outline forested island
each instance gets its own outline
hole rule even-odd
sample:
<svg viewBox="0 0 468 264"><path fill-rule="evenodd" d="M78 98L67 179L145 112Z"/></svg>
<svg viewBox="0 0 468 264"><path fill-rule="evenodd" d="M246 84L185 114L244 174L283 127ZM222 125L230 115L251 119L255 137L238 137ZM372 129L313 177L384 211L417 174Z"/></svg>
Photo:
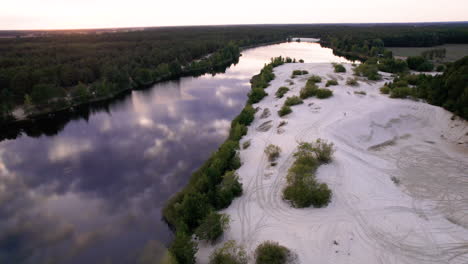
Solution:
<svg viewBox="0 0 468 264"><path fill-rule="evenodd" d="M146 87L156 82L187 76L219 71L237 60L240 55L240 48L273 42L290 40L292 36L320 37L323 46L332 48L336 54L363 61L373 57L384 57L383 63L389 67L391 72L401 72L407 68L399 61L394 61L391 53L383 48L397 46L431 46L450 43L468 43L468 25L464 23L423 24L305 25L224 26L151 28L134 31L123 31L111 32L93 31L77 34L69 31L50 34L37 34L33 37L25 37L23 32L5 32L18 37L0 39L0 122L7 124L15 121L15 118L25 119L87 103L108 99L127 90Z"/></svg>

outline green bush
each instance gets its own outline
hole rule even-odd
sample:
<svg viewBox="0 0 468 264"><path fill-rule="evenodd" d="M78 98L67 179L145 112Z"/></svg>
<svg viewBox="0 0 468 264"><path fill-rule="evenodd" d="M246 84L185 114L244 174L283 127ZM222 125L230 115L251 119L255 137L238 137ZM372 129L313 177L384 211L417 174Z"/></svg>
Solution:
<svg viewBox="0 0 468 264"><path fill-rule="evenodd" d="M276 242L270 241L266 241L259 245L258 245L255 251L255 264L286 264L291 254L289 249L283 246Z"/></svg>
<svg viewBox="0 0 468 264"><path fill-rule="evenodd" d="M341 64L333 64L335 74L336 73L342 73L346 72L346 68Z"/></svg>
<svg viewBox="0 0 468 264"><path fill-rule="evenodd" d="M425 72L433 70L434 66L432 63L425 58L421 56L409 56L406 61L408 65L408 67L412 70Z"/></svg>
<svg viewBox="0 0 468 264"><path fill-rule="evenodd" d="M208 214L195 231L197 237L202 240L206 240L211 242L215 242L223 233L227 229L229 225L230 220L228 215L224 214L220 214L216 212L212 212Z"/></svg>
<svg viewBox="0 0 468 264"><path fill-rule="evenodd" d="M347 85L354 86L358 86L359 84L356 78L348 78L346 82Z"/></svg>
<svg viewBox="0 0 468 264"><path fill-rule="evenodd" d="M333 144L330 144L325 141L319 139L313 143L301 143L298 148L298 150L294 155L296 160L288 171L287 180L288 184L283 191L283 199L290 201L294 207L302 208L312 205L316 207L322 207L328 204L331 198L331 192L326 184L318 184L315 178L315 172L319 165L329 162L334 151Z"/></svg>
<svg viewBox="0 0 468 264"><path fill-rule="evenodd" d="M294 70L292 73L291 78L295 78L295 76L308 74L308 71L304 70Z"/></svg>
<svg viewBox="0 0 468 264"><path fill-rule="evenodd" d="M283 87L278 88L278 89L275 94L277 98L282 98L284 95L285 94L289 91L289 88L287 87L281 86Z"/></svg>
<svg viewBox="0 0 468 264"><path fill-rule="evenodd" d="M301 104L303 103L302 99L297 96L294 96L286 98L284 105L289 106L291 106Z"/></svg>
<svg viewBox="0 0 468 264"><path fill-rule="evenodd" d="M335 79L331 80L328 80L326 83L326 87L338 85L338 84L337 80L333 80Z"/></svg>
<svg viewBox="0 0 468 264"><path fill-rule="evenodd" d="M375 64L366 62L361 64L355 68L354 69L355 75L359 76L363 76L368 78L370 80L379 80L381 79L381 75L378 72L378 66Z"/></svg>
<svg viewBox="0 0 468 264"><path fill-rule="evenodd" d="M436 71L439 72L443 72L445 70L445 66L441 64L442 65L438 65L436 68Z"/></svg>
<svg viewBox="0 0 468 264"><path fill-rule="evenodd" d="M317 92L318 88L315 84L310 84L308 85L307 85L300 90L300 98L304 99L315 96Z"/></svg>
<svg viewBox="0 0 468 264"><path fill-rule="evenodd" d="M260 102L262 99L268 95L264 90L263 88L253 88L249 94L248 95L248 104L252 104Z"/></svg>
<svg viewBox="0 0 468 264"><path fill-rule="evenodd" d="M222 246L214 251L210 258L209 264L248 264L248 258L246 253L243 247L236 245L235 240L231 240L227 242Z"/></svg>
<svg viewBox="0 0 468 264"><path fill-rule="evenodd" d="M273 162L280 156L281 150L278 146L271 144L267 146L264 151L267 156L269 161L272 162Z"/></svg>
<svg viewBox="0 0 468 264"><path fill-rule="evenodd" d="M278 111L278 115L281 117L291 113L292 111L292 110L289 106L285 105L283 105L281 109Z"/></svg>
<svg viewBox="0 0 468 264"><path fill-rule="evenodd" d="M390 88L386 85L380 88L380 92L383 94L389 94L390 92Z"/></svg>
<svg viewBox="0 0 468 264"><path fill-rule="evenodd" d="M413 89L410 89L412 88L405 86L407 87L397 87L392 89L390 93L390 97L393 98L405 98L413 95Z"/></svg>
<svg viewBox="0 0 468 264"><path fill-rule="evenodd" d="M316 83L320 83L322 80L322 78L320 76L315 75L311 76L308 80L308 82Z"/></svg>
<svg viewBox="0 0 468 264"><path fill-rule="evenodd" d="M175 238L170 247L169 250L173 257L176 259L177 263L181 263L194 264L195 262L195 254L197 251L197 244L191 240L190 236L182 232L177 232Z"/></svg>
<svg viewBox="0 0 468 264"><path fill-rule="evenodd" d="M238 116L234 119L232 123L234 124L237 123L241 124L245 126L249 126L252 122L254 120L255 110L250 104L247 104Z"/></svg>
<svg viewBox="0 0 468 264"><path fill-rule="evenodd" d="M239 175L234 171L228 171L223 175L223 179L221 183L216 187L217 199L218 199L216 205L217 209L221 209L226 208L230 205L234 198L241 196L243 191L242 185L239 181Z"/></svg>
<svg viewBox="0 0 468 264"><path fill-rule="evenodd" d="M317 98L322 99L328 98L332 96L333 94L334 93L330 90L325 88L318 88L316 94Z"/></svg>

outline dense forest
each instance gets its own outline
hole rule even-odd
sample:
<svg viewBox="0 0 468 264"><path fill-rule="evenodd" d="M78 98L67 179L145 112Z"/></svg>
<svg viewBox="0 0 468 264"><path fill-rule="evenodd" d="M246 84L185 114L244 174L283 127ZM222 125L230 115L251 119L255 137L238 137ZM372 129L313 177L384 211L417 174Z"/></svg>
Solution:
<svg viewBox="0 0 468 264"><path fill-rule="evenodd" d="M395 46L430 46L447 43L468 43L468 23L437 23L433 24L420 24L304 25L263 25L149 28L135 31L121 31L113 32L99 31L79 32L74 35L72 31L47 33L34 32L36 37L24 37L28 32L5 32L19 37L0 39L0 120L9 119L13 110L21 105L27 114L51 111L86 102L109 98L125 90L147 86L158 81L209 72L233 62L239 57L239 47L243 47L276 41L286 40L289 36L320 37L322 45L333 48L336 54L351 56L363 60L376 55L392 56L384 51L384 47Z"/></svg>

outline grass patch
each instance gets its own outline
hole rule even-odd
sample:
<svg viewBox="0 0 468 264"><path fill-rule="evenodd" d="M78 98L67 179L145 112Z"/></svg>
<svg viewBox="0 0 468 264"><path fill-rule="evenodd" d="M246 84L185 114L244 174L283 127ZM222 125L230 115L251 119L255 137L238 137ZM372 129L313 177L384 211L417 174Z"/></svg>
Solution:
<svg viewBox="0 0 468 264"><path fill-rule="evenodd" d="M357 78L348 78L346 82L347 85L352 86L359 86L359 84Z"/></svg>
<svg viewBox="0 0 468 264"><path fill-rule="evenodd" d="M209 264L248 264L248 258L245 249L242 247L237 245L234 240L231 240L226 242L223 246L219 248L214 251L210 258Z"/></svg>
<svg viewBox="0 0 468 264"><path fill-rule="evenodd" d="M333 79L332 80L328 80L326 83L326 87L333 86L334 86L338 85L338 81Z"/></svg>
<svg viewBox="0 0 468 264"><path fill-rule="evenodd" d="M267 146L264 151L268 158L269 162L273 162L280 156L281 150L278 146L271 144Z"/></svg>
<svg viewBox="0 0 468 264"><path fill-rule="evenodd" d="M294 96L286 98L285 103L284 101L284 105L289 106L298 105L303 103L303 101L300 97L296 96Z"/></svg>
<svg viewBox="0 0 468 264"><path fill-rule="evenodd" d="M317 98L321 99L325 99L331 97L333 95L333 91L325 88L318 88L316 94Z"/></svg>
<svg viewBox="0 0 468 264"><path fill-rule="evenodd" d="M341 64L338 64L334 63L333 66L334 68L334 72L337 73L342 73L346 72L346 68Z"/></svg>
<svg viewBox="0 0 468 264"><path fill-rule="evenodd" d="M291 203L293 207L301 208L308 207L312 205L315 207L322 207L327 205L331 198L331 192L326 184L316 182L315 173L318 167L322 164L330 162L334 151L333 144L319 139L315 142L311 143L300 143L297 152L293 155L296 159L288 172L287 179L287 185L283 192L283 198Z"/></svg>
<svg viewBox="0 0 468 264"><path fill-rule="evenodd" d="M291 113L292 113L292 111L291 107L287 106L288 105L283 105L279 111L278 110L278 114L281 118L282 117Z"/></svg>
<svg viewBox="0 0 468 264"><path fill-rule="evenodd" d="M286 264L291 257L291 253L289 249L283 246L276 242L272 241L266 241L259 245L258 245L255 251L255 264Z"/></svg>
<svg viewBox="0 0 468 264"><path fill-rule="evenodd" d="M314 75L312 76L308 79L308 82L319 83L323 80L322 79L320 76Z"/></svg>
<svg viewBox="0 0 468 264"><path fill-rule="evenodd" d="M289 90L289 88L287 87L281 86L283 87L278 88L278 89L275 94L277 98L282 98Z"/></svg>

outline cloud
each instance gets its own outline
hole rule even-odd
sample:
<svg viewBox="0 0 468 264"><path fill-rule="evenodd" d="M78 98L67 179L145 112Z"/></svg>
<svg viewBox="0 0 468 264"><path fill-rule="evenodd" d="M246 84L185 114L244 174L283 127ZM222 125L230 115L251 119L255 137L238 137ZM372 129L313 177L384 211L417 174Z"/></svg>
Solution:
<svg viewBox="0 0 468 264"><path fill-rule="evenodd" d="M78 158L81 153L90 151L92 149L92 145L91 141L85 140L68 139L60 138L55 141L52 145L49 151L48 157L51 162L58 162L68 160L74 160Z"/></svg>

